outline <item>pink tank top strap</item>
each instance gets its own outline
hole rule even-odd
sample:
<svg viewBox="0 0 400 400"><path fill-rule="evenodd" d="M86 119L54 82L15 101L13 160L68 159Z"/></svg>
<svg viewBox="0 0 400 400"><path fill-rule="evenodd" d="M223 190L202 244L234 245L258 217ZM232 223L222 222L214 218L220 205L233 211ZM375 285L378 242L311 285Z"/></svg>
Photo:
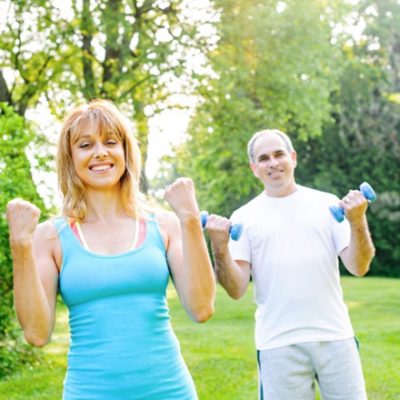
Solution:
<svg viewBox="0 0 400 400"><path fill-rule="evenodd" d="M139 231L138 235L137 240L134 247L132 248L137 248L142 245L145 239L146 235L146 222L144 219L140 219L139 222ZM73 233L80 242L80 243L86 247L84 239L81 237L80 230L78 227L78 222L72 218L69 218L68 222L70 226Z"/></svg>

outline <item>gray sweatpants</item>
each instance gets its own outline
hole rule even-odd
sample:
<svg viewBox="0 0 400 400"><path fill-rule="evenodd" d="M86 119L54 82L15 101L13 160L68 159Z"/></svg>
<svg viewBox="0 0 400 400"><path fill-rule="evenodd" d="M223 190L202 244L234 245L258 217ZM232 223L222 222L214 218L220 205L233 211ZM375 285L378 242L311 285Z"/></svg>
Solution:
<svg viewBox="0 0 400 400"><path fill-rule="evenodd" d="M315 384L317 380L323 400L367 400L365 385L360 358L355 339L350 339L327 342L315 342L296 344L258 352L260 395L260 400L315 400Z"/></svg>

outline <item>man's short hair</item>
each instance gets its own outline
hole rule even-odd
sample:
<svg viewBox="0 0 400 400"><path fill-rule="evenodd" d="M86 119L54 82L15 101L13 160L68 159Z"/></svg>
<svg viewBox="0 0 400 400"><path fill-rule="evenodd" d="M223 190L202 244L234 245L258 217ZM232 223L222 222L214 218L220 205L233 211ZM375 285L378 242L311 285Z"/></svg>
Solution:
<svg viewBox="0 0 400 400"><path fill-rule="evenodd" d="M282 132L277 129L268 129L260 131L259 131L253 134L253 135L249 141L247 147L248 156L250 161L254 162L254 147L255 143L259 138L268 134L273 134L277 135L282 138L285 144L288 151L290 152L294 151L294 148L292 143L288 135L283 132Z"/></svg>

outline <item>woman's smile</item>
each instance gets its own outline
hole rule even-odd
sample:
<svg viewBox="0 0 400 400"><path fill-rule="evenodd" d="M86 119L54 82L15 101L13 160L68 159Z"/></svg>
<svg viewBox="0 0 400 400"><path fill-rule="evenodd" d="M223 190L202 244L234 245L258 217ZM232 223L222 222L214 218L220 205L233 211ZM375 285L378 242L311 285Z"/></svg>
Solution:
<svg viewBox="0 0 400 400"><path fill-rule="evenodd" d="M111 170L113 168L113 164L111 163L101 163L103 164L98 164L90 166L89 169L94 172L99 173L107 172Z"/></svg>

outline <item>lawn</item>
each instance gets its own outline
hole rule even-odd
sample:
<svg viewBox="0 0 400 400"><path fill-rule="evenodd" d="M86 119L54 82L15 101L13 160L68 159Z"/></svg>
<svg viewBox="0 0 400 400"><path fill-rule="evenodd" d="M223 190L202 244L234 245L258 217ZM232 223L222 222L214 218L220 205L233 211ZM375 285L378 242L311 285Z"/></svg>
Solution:
<svg viewBox="0 0 400 400"><path fill-rule="evenodd" d="M257 400L257 377L253 336L254 308L251 291L240 301L230 300L220 288L218 292L215 315L210 322L201 325L191 322L183 311L172 288L168 294L173 326L180 340L183 354L195 380L200 400ZM342 280L346 300L359 341L370 400L400 400L400 279L368 278L361 279L345 277ZM0 382L0 400L61 400L63 375L65 370L68 341L67 314L64 307L59 307L56 330L51 343L43 349L45 363L28 370L20 371L6 380Z"/></svg>

